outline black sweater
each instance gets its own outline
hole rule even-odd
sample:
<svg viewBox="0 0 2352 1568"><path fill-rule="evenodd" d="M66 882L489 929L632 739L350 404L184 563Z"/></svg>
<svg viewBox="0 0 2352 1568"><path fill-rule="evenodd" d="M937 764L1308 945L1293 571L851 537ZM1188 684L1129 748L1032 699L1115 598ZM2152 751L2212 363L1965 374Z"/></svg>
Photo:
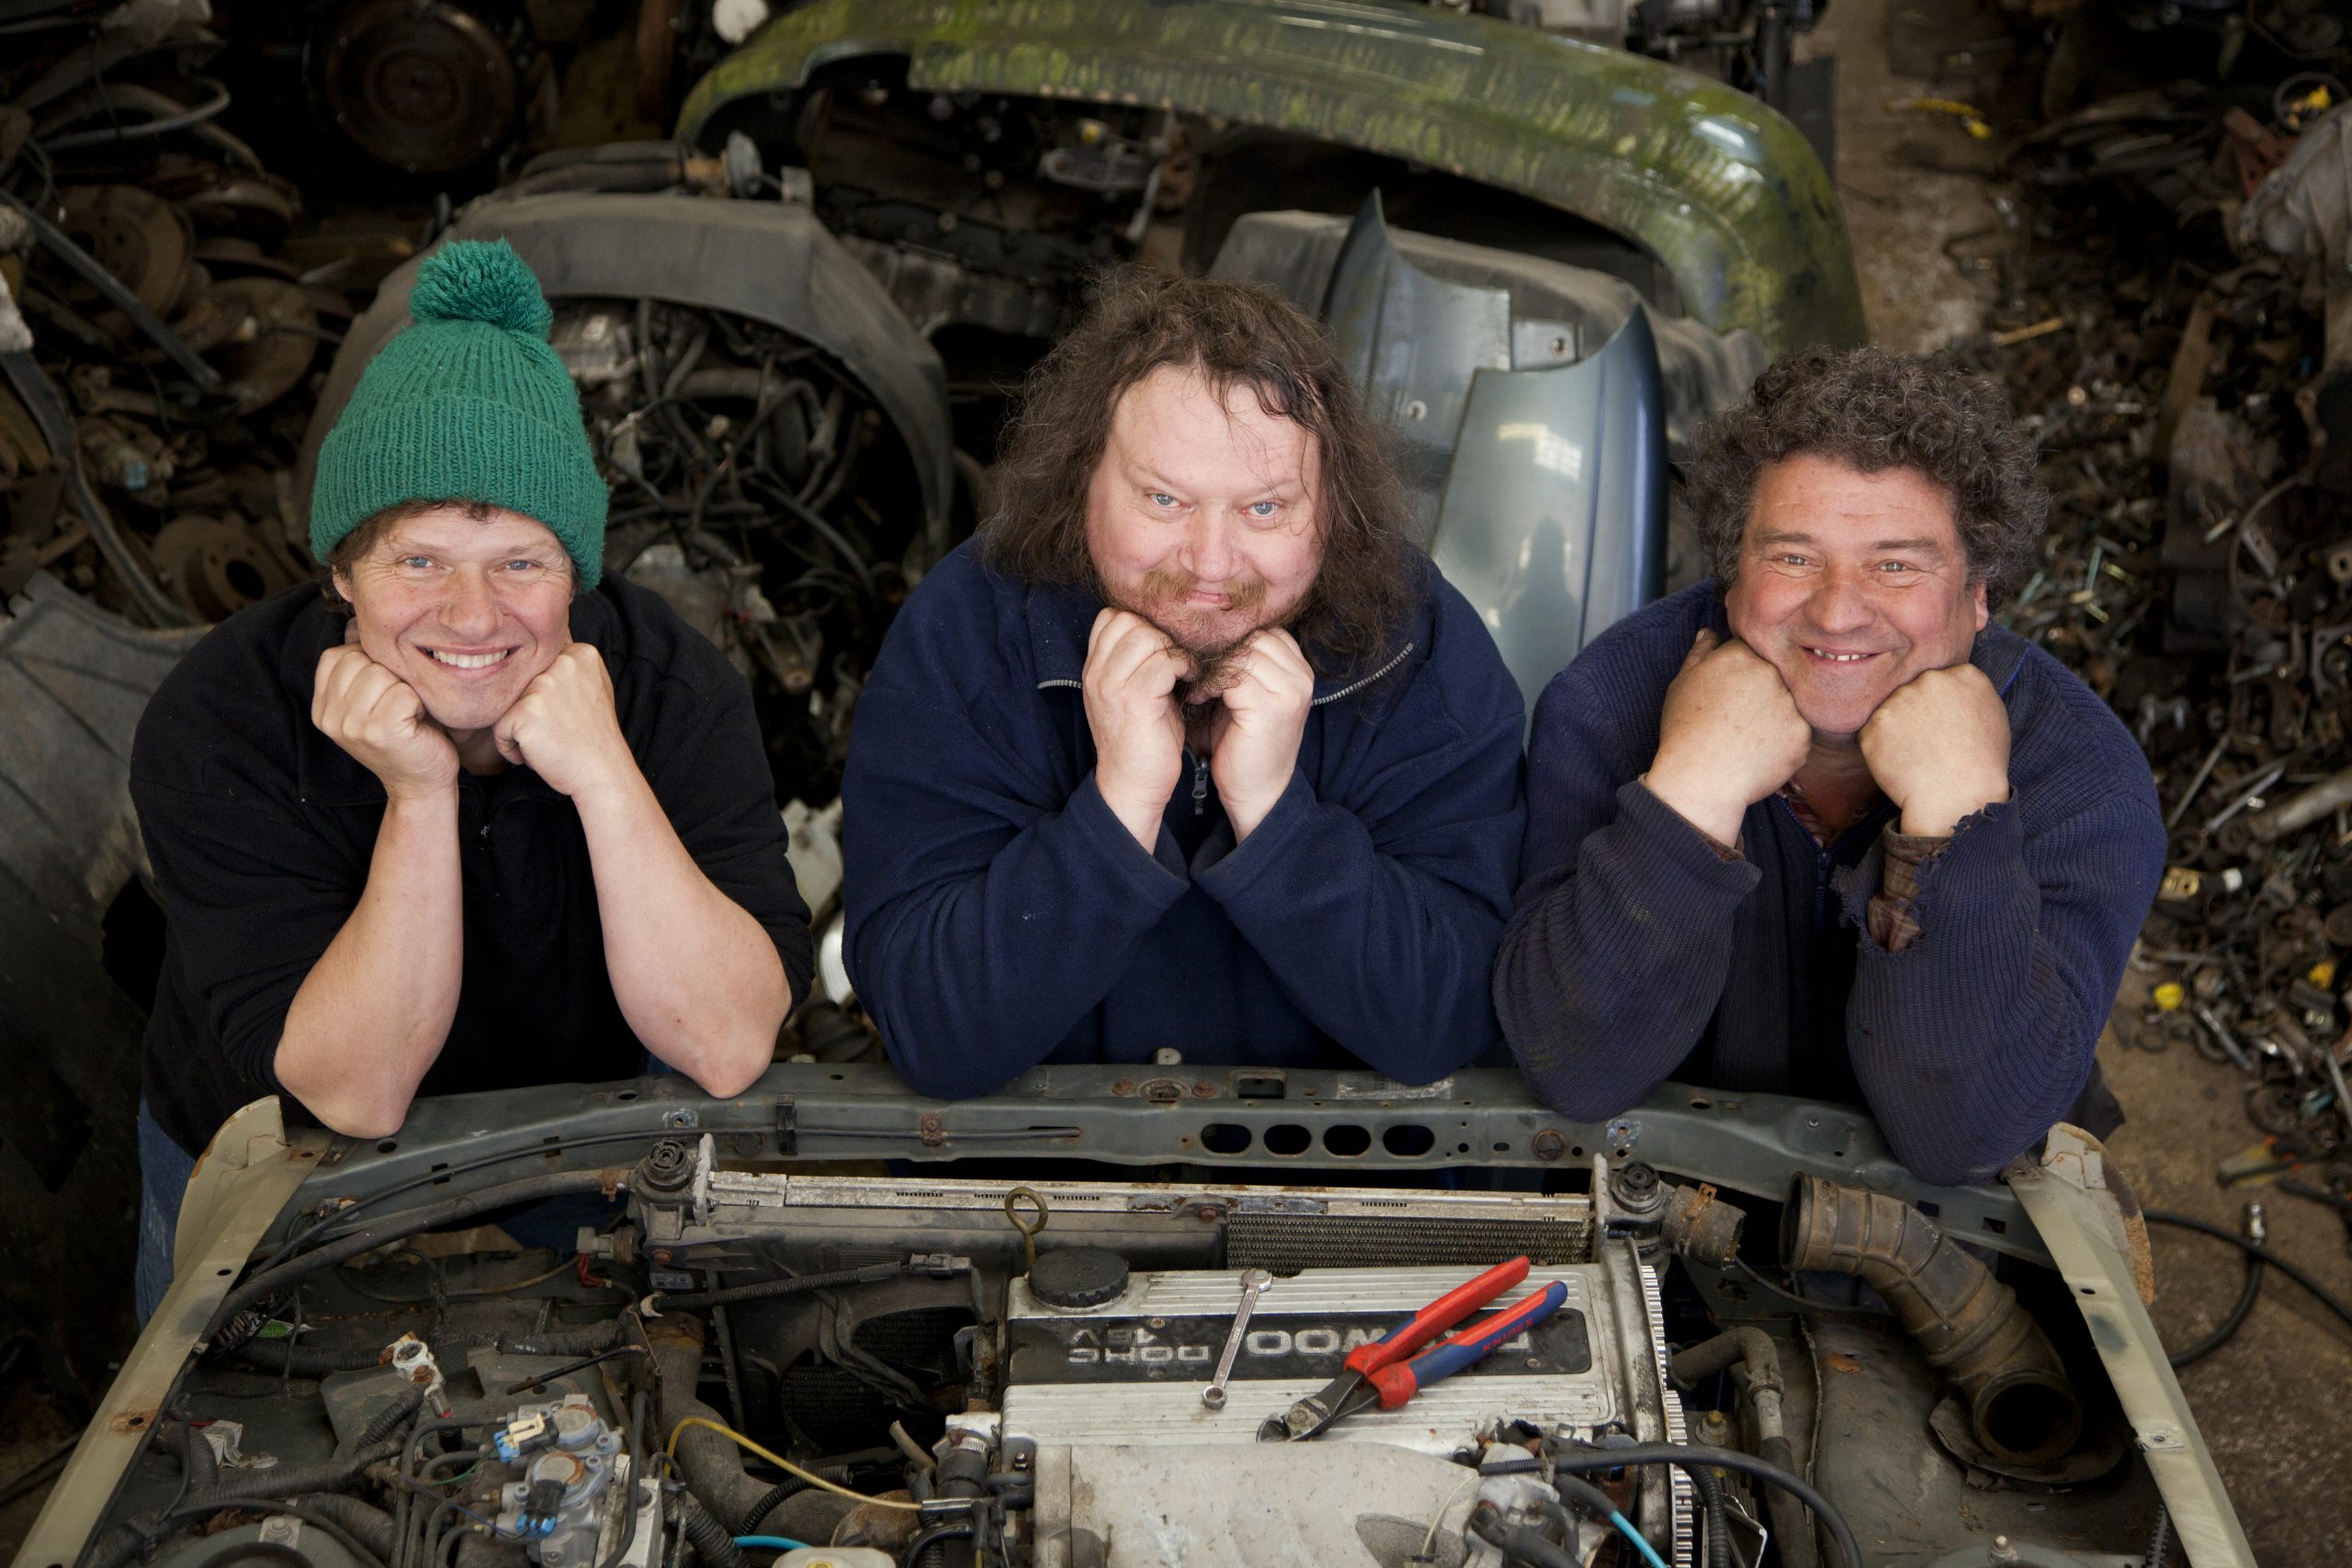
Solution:
<svg viewBox="0 0 2352 1568"><path fill-rule="evenodd" d="M1501 942L1494 991L1505 1033L1540 1096L1570 1115L1595 1121L1626 1110L1668 1077L1724 1089L1866 1101L1897 1156L1921 1179L1948 1184L1985 1179L2063 1117L2105 1134L2120 1117L2094 1070L2094 1049L2163 869L2165 841L2148 764L2115 715L2053 658L1997 626L1978 635L1971 660L2000 691L2011 722L2011 799L1972 816L1920 870L1919 938L1897 953L1881 948L1863 930L1864 908L1878 886L1887 805L1823 850L1777 795L1747 808L1740 859L1730 860L1638 781L1656 751L1664 694L1702 624L1725 630L1714 583L1675 594L1611 627L1550 683L1538 705L1530 747L1530 822L1516 910Z"/></svg>
<svg viewBox="0 0 2352 1568"><path fill-rule="evenodd" d="M309 716L317 659L344 637L345 625L308 585L277 595L219 625L171 671L143 715L134 744L130 787L168 922L165 954L145 1042L144 1093L160 1126L187 1151L198 1152L235 1108L282 1089L274 1073L275 1053L291 999L363 894L386 797L375 775L313 727ZM623 1019L606 971L594 877L577 809L535 773L520 768L488 776L459 774L464 923L463 984L453 1027L420 1095L636 1076L646 1055ZM705 875L761 921L775 943L796 998L808 993L812 947L748 686L714 647L649 592L610 575L571 605L571 636L600 649L612 677L622 730L662 807ZM288 1095L289 1122L313 1120Z"/></svg>

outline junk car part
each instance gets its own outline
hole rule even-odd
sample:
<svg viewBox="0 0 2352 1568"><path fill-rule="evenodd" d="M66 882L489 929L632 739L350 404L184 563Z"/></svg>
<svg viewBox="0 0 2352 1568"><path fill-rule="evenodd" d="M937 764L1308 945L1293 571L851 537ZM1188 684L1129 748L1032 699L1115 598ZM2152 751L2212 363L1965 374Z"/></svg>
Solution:
<svg viewBox="0 0 2352 1568"><path fill-rule="evenodd" d="M1670 270L1684 310L1718 331L1752 328L1773 356L1806 343L1860 344L1865 334L1835 193L1814 152L1790 122L1736 90L1647 60L1445 10L1332 0L1316 4L1118 3L1023 6L1015 13L971 0L820 0L783 11L700 81L680 112L679 136L714 149L729 131L773 124L778 108L811 113L827 72L856 68L885 102L898 90L956 114L958 99L1000 96L1020 104L1154 105L1205 134L1208 121L1374 153L1521 195L1630 238ZM1171 140L1160 177L1191 177Z"/></svg>

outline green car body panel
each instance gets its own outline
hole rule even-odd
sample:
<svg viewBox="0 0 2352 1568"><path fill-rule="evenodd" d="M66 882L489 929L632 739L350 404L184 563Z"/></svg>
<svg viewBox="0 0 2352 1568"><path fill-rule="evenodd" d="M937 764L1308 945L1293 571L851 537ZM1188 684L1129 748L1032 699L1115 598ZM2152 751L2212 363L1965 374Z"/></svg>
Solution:
<svg viewBox="0 0 2352 1568"><path fill-rule="evenodd" d="M1644 57L1560 39L1487 18L1375 0L814 0L778 16L696 84L682 111L678 134L692 141L735 101L799 88L826 65L865 57L904 57L910 87L1161 107L1295 134L1395 157L1529 197L1638 242L1674 276L1687 311L1718 331L1751 327L1775 356L1806 344L1855 344L1866 340L1859 288L1833 183L1794 125L1745 93Z"/></svg>

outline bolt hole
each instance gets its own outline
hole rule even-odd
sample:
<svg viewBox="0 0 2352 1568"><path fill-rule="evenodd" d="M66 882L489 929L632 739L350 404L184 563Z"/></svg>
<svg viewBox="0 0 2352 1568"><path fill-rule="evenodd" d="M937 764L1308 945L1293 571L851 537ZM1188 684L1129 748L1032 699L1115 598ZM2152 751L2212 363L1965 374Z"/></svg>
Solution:
<svg viewBox="0 0 2352 1568"><path fill-rule="evenodd" d="M377 1145L377 1152L383 1154L390 1154L395 1152L398 1146L397 1141L388 1139L379 1142Z"/></svg>
<svg viewBox="0 0 2352 1568"><path fill-rule="evenodd" d="M1493 1152L1499 1154L1508 1153L1511 1146L1508 1142L1498 1142L1493 1145Z"/></svg>
<svg viewBox="0 0 2352 1568"><path fill-rule="evenodd" d="M618 1101L625 1102L633 1101L639 1098L638 1091L620 1091L614 1097Z"/></svg>
<svg viewBox="0 0 2352 1568"><path fill-rule="evenodd" d="M1713 1102L1706 1097L1694 1095L1690 1098L1689 1104L1692 1109L1704 1111L1713 1109Z"/></svg>

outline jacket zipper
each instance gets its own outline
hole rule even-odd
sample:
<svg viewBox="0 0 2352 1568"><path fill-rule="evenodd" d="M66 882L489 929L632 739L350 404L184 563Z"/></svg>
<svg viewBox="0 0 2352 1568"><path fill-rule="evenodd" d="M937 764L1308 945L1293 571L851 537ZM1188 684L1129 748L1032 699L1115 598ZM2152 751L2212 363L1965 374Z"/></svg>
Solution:
<svg viewBox="0 0 2352 1568"><path fill-rule="evenodd" d="M1195 818L1205 815L1205 804L1208 793L1208 769L1206 761L1197 757L1187 748L1184 754L1193 765L1192 795Z"/></svg>

